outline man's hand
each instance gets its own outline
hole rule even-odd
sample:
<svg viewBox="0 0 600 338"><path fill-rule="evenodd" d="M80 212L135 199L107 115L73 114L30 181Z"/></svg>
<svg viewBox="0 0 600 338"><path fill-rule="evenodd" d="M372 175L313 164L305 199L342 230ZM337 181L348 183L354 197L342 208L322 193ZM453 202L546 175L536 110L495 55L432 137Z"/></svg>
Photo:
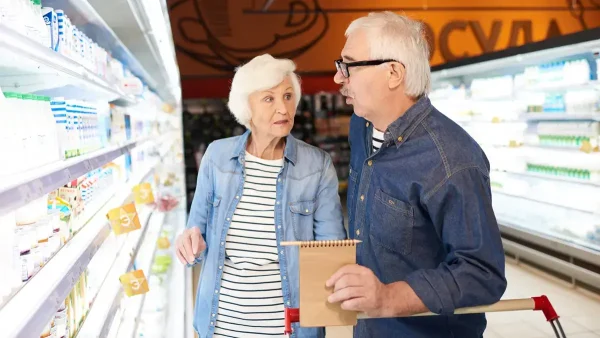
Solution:
<svg viewBox="0 0 600 338"><path fill-rule="evenodd" d="M206 249L206 244L202 236L198 227L192 227L187 229L177 238L176 243L176 252L179 259L182 264L187 264L185 263L193 264L195 259Z"/></svg>
<svg viewBox="0 0 600 338"><path fill-rule="evenodd" d="M401 317L408 316L429 311L422 301L416 294L412 288L405 282L401 281L389 284L382 284L370 269L357 265L348 265L337 271L326 283L326 287L334 287L333 294L329 296L328 301L331 303L340 303L343 310L362 312L371 318L378 318Z"/></svg>
<svg viewBox="0 0 600 338"><path fill-rule="evenodd" d="M357 265L348 265L337 271L326 283L326 287L334 287L333 294L329 296L328 301L331 303L341 303L341 307L345 310L363 312L370 317L384 317L390 314L386 299L387 286L380 282L379 280L370 269Z"/></svg>

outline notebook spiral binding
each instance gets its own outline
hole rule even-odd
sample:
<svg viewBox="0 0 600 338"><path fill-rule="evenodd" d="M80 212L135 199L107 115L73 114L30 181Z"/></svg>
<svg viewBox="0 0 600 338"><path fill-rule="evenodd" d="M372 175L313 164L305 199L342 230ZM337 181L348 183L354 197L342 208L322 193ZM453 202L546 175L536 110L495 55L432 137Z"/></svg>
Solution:
<svg viewBox="0 0 600 338"><path fill-rule="evenodd" d="M355 240L326 240L322 241L304 241L300 242L300 247L302 248L325 247L341 247L356 246L359 242Z"/></svg>

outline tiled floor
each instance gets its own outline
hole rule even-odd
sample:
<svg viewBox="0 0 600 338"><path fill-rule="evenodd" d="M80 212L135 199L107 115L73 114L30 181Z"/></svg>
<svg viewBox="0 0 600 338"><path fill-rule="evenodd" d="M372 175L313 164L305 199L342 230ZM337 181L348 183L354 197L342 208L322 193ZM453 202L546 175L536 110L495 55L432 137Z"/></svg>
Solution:
<svg viewBox="0 0 600 338"><path fill-rule="evenodd" d="M534 272L530 269L507 262L506 270L508 282L508 288L503 298L507 299L516 298L525 298L533 296L547 295L561 318L561 323L568 338L600 338L600 297L591 296L574 290L561 283ZM487 315L489 325L483 338L543 338L555 337L550 324L546 322L542 313L531 311L522 311L519 312L491 313ZM352 338L352 331L350 327L328 328L328 337L337 338Z"/></svg>

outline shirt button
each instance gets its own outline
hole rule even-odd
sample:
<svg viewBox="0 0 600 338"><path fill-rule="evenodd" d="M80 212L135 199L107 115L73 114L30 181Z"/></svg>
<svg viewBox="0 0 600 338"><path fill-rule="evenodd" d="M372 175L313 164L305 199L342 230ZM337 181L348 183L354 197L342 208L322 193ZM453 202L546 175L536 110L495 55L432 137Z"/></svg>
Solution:
<svg viewBox="0 0 600 338"><path fill-rule="evenodd" d="M286 280L288 278L285 276L283 276L283 279Z"/></svg>
<svg viewBox="0 0 600 338"><path fill-rule="evenodd" d="M308 213L310 211L307 209L305 209L305 212Z"/></svg>
<svg viewBox="0 0 600 338"><path fill-rule="evenodd" d="M213 318L216 317L216 314L213 313L212 316Z"/></svg>
<svg viewBox="0 0 600 338"><path fill-rule="evenodd" d="M288 300L287 305L289 306L291 304Z"/></svg>
<svg viewBox="0 0 600 338"><path fill-rule="evenodd" d="M396 139L400 142L404 141L403 140L403 137L401 136L400 136Z"/></svg>
<svg viewBox="0 0 600 338"><path fill-rule="evenodd" d="M283 256L284 252L282 249L280 252Z"/></svg>
<svg viewBox="0 0 600 338"><path fill-rule="evenodd" d="M219 266L219 269L222 270L222 266Z"/></svg>
<svg viewBox="0 0 600 338"><path fill-rule="evenodd" d="M356 235L359 236L360 234L360 230L356 230Z"/></svg>
<svg viewBox="0 0 600 338"><path fill-rule="evenodd" d="M223 242L221 242L221 246L224 246L226 244Z"/></svg>
<svg viewBox="0 0 600 338"><path fill-rule="evenodd" d="M278 229L281 229L281 226L278 226Z"/></svg>
<svg viewBox="0 0 600 338"><path fill-rule="evenodd" d="M364 195L361 195L360 197L361 201L364 201Z"/></svg>
<svg viewBox="0 0 600 338"><path fill-rule="evenodd" d="M211 322L211 326L214 326L214 322Z"/></svg>
<svg viewBox="0 0 600 338"><path fill-rule="evenodd" d="M372 160L369 160L368 162L368 166L372 166L373 163Z"/></svg>
<svg viewBox="0 0 600 338"><path fill-rule="evenodd" d="M281 203L278 201L275 203L278 205Z"/></svg>
<svg viewBox="0 0 600 338"><path fill-rule="evenodd" d="M215 294L218 294L218 290L215 290Z"/></svg>
<svg viewBox="0 0 600 338"><path fill-rule="evenodd" d="M279 177L278 182L281 182L281 178L280 179Z"/></svg>
<svg viewBox="0 0 600 338"><path fill-rule="evenodd" d="M227 221L230 221L230 218L227 218Z"/></svg>
<svg viewBox="0 0 600 338"><path fill-rule="evenodd" d="M237 196L234 198L239 199L239 196Z"/></svg>
<svg viewBox="0 0 600 338"><path fill-rule="evenodd" d="M366 122L366 127L369 127L370 123L368 122Z"/></svg>

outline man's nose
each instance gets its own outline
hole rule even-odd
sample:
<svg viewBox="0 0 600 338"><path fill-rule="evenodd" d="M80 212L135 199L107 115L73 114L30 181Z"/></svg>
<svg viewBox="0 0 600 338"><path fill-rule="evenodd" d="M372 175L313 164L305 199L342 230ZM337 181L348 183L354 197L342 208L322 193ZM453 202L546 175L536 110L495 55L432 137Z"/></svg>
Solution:
<svg viewBox="0 0 600 338"><path fill-rule="evenodd" d="M338 69L335 74L333 79L336 84L342 84L344 83L346 79L343 75Z"/></svg>

